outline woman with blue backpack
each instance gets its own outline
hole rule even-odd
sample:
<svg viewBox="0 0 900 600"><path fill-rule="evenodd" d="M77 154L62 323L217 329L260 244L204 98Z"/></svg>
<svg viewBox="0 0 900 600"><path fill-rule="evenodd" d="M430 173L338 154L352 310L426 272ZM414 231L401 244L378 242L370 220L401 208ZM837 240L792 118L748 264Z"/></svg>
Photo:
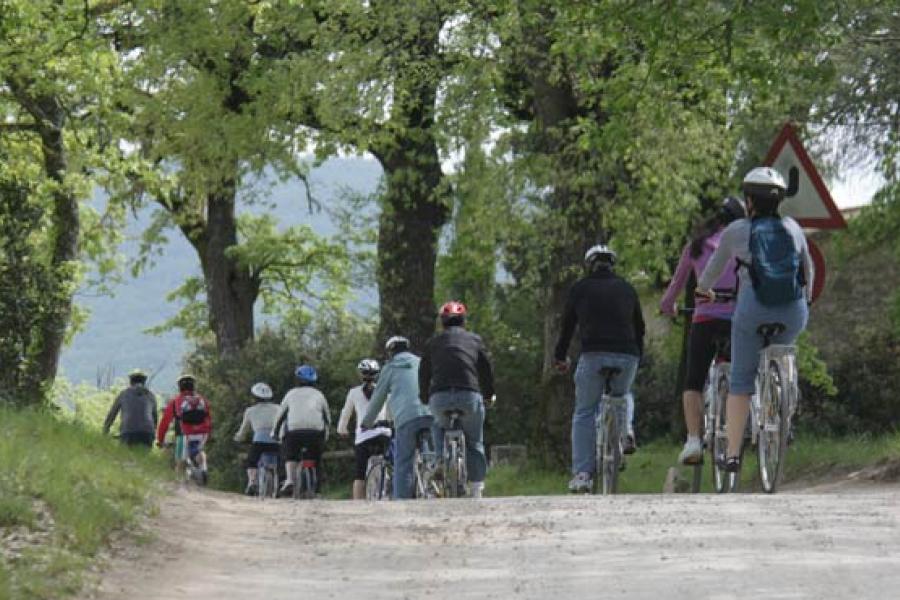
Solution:
<svg viewBox="0 0 900 600"><path fill-rule="evenodd" d="M732 257L736 260L738 277L738 298L732 321L731 344L731 383L726 407L728 446L724 469L736 473L740 468L740 451L749 410L749 400L754 391L759 352L764 343L757 330L761 324L782 323L785 330L770 341L775 344L792 344L805 328L808 320L808 307L812 300L814 269L803 230L795 219L778 215L778 208L788 189L781 174L769 167L759 167L751 170L744 178L742 185L749 217L732 222L723 232L718 247L711 257L698 282L696 294L715 300L715 292L711 289Z"/></svg>

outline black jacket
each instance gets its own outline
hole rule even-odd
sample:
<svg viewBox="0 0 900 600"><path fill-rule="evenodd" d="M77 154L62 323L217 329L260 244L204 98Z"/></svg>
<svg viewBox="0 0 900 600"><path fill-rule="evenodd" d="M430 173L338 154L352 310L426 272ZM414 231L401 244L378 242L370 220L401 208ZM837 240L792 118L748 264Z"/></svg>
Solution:
<svg viewBox="0 0 900 600"><path fill-rule="evenodd" d="M494 382L492 366L481 337L460 327L451 326L429 340L425 348L419 368L419 386L423 402L427 403L429 396L434 393L453 388L470 390L482 393L483 397L488 398L494 395Z"/></svg>
<svg viewBox="0 0 900 600"><path fill-rule="evenodd" d="M632 285L609 270L599 270L575 283L570 291L567 301L559 340L555 350L555 359L565 361L576 323L579 327L582 352L613 352L641 356L643 352L643 342L645 328L638 296Z"/></svg>

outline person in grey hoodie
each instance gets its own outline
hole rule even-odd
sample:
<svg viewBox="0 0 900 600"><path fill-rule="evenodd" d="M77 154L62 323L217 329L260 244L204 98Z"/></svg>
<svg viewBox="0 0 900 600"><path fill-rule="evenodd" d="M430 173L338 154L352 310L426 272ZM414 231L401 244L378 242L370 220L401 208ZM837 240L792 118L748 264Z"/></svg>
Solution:
<svg viewBox="0 0 900 600"><path fill-rule="evenodd" d="M383 367L362 422L362 429L372 429L386 401L394 420L395 434L395 441L393 495L394 499L411 499L414 494L414 479L413 464L417 437L422 430L430 433L433 419L429 410L420 400L419 387L419 370L420 358L410 352L409 339L396 335L386 342L386 349L389 359Z"/></svg>
<svg viewBox="0 0 900 600"><path fill-rule="evenodd" d="M135 369L129 375L130 386L118 394L109 410L103 426L103 431L106 435L121 411L120 432L120 442L130 446L141 445L152 448L158 417L158 410L156 397L146 386L147 376L141 369Z"/></svg>

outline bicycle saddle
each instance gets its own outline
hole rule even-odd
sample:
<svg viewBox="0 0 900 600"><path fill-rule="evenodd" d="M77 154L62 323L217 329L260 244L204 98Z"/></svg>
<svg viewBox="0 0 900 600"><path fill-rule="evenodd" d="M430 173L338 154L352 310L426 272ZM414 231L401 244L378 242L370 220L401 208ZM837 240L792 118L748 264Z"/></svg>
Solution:
<svg viewBox="0 0 900 600"><path fill-rule="evenodd" d="M785 324L775 322L777 323L765 323L760 325L757 330L758 334L767 340L779 335L787 329Z"/></svg>
<svg viewBox="0 0 900 600"><path fill-rule="evenodd" d="M610 378L614 377L618 375L622 372L622 369L618 367L602 367L599 372L605 378Z"/></svg>
<svg viewBox="0 0 900 600"><path fill-rule="evenodd" d="M444 412L445 416L449 418L455 417L458 418L462 416L463 414L464 413L460 410L456 409L452 409Z"/></svg>

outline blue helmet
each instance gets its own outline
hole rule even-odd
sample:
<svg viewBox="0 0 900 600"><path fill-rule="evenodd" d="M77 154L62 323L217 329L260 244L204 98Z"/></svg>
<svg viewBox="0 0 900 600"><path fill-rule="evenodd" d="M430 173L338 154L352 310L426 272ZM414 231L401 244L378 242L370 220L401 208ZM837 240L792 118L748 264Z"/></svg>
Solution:
<svg viewBox="0 0 900 600"><path fill-rule="evenodd" d="M301 383L314 384L318 381L318 374L316 369L309 365L305 365L298 366L295 372L296 377Z"/></svg>

